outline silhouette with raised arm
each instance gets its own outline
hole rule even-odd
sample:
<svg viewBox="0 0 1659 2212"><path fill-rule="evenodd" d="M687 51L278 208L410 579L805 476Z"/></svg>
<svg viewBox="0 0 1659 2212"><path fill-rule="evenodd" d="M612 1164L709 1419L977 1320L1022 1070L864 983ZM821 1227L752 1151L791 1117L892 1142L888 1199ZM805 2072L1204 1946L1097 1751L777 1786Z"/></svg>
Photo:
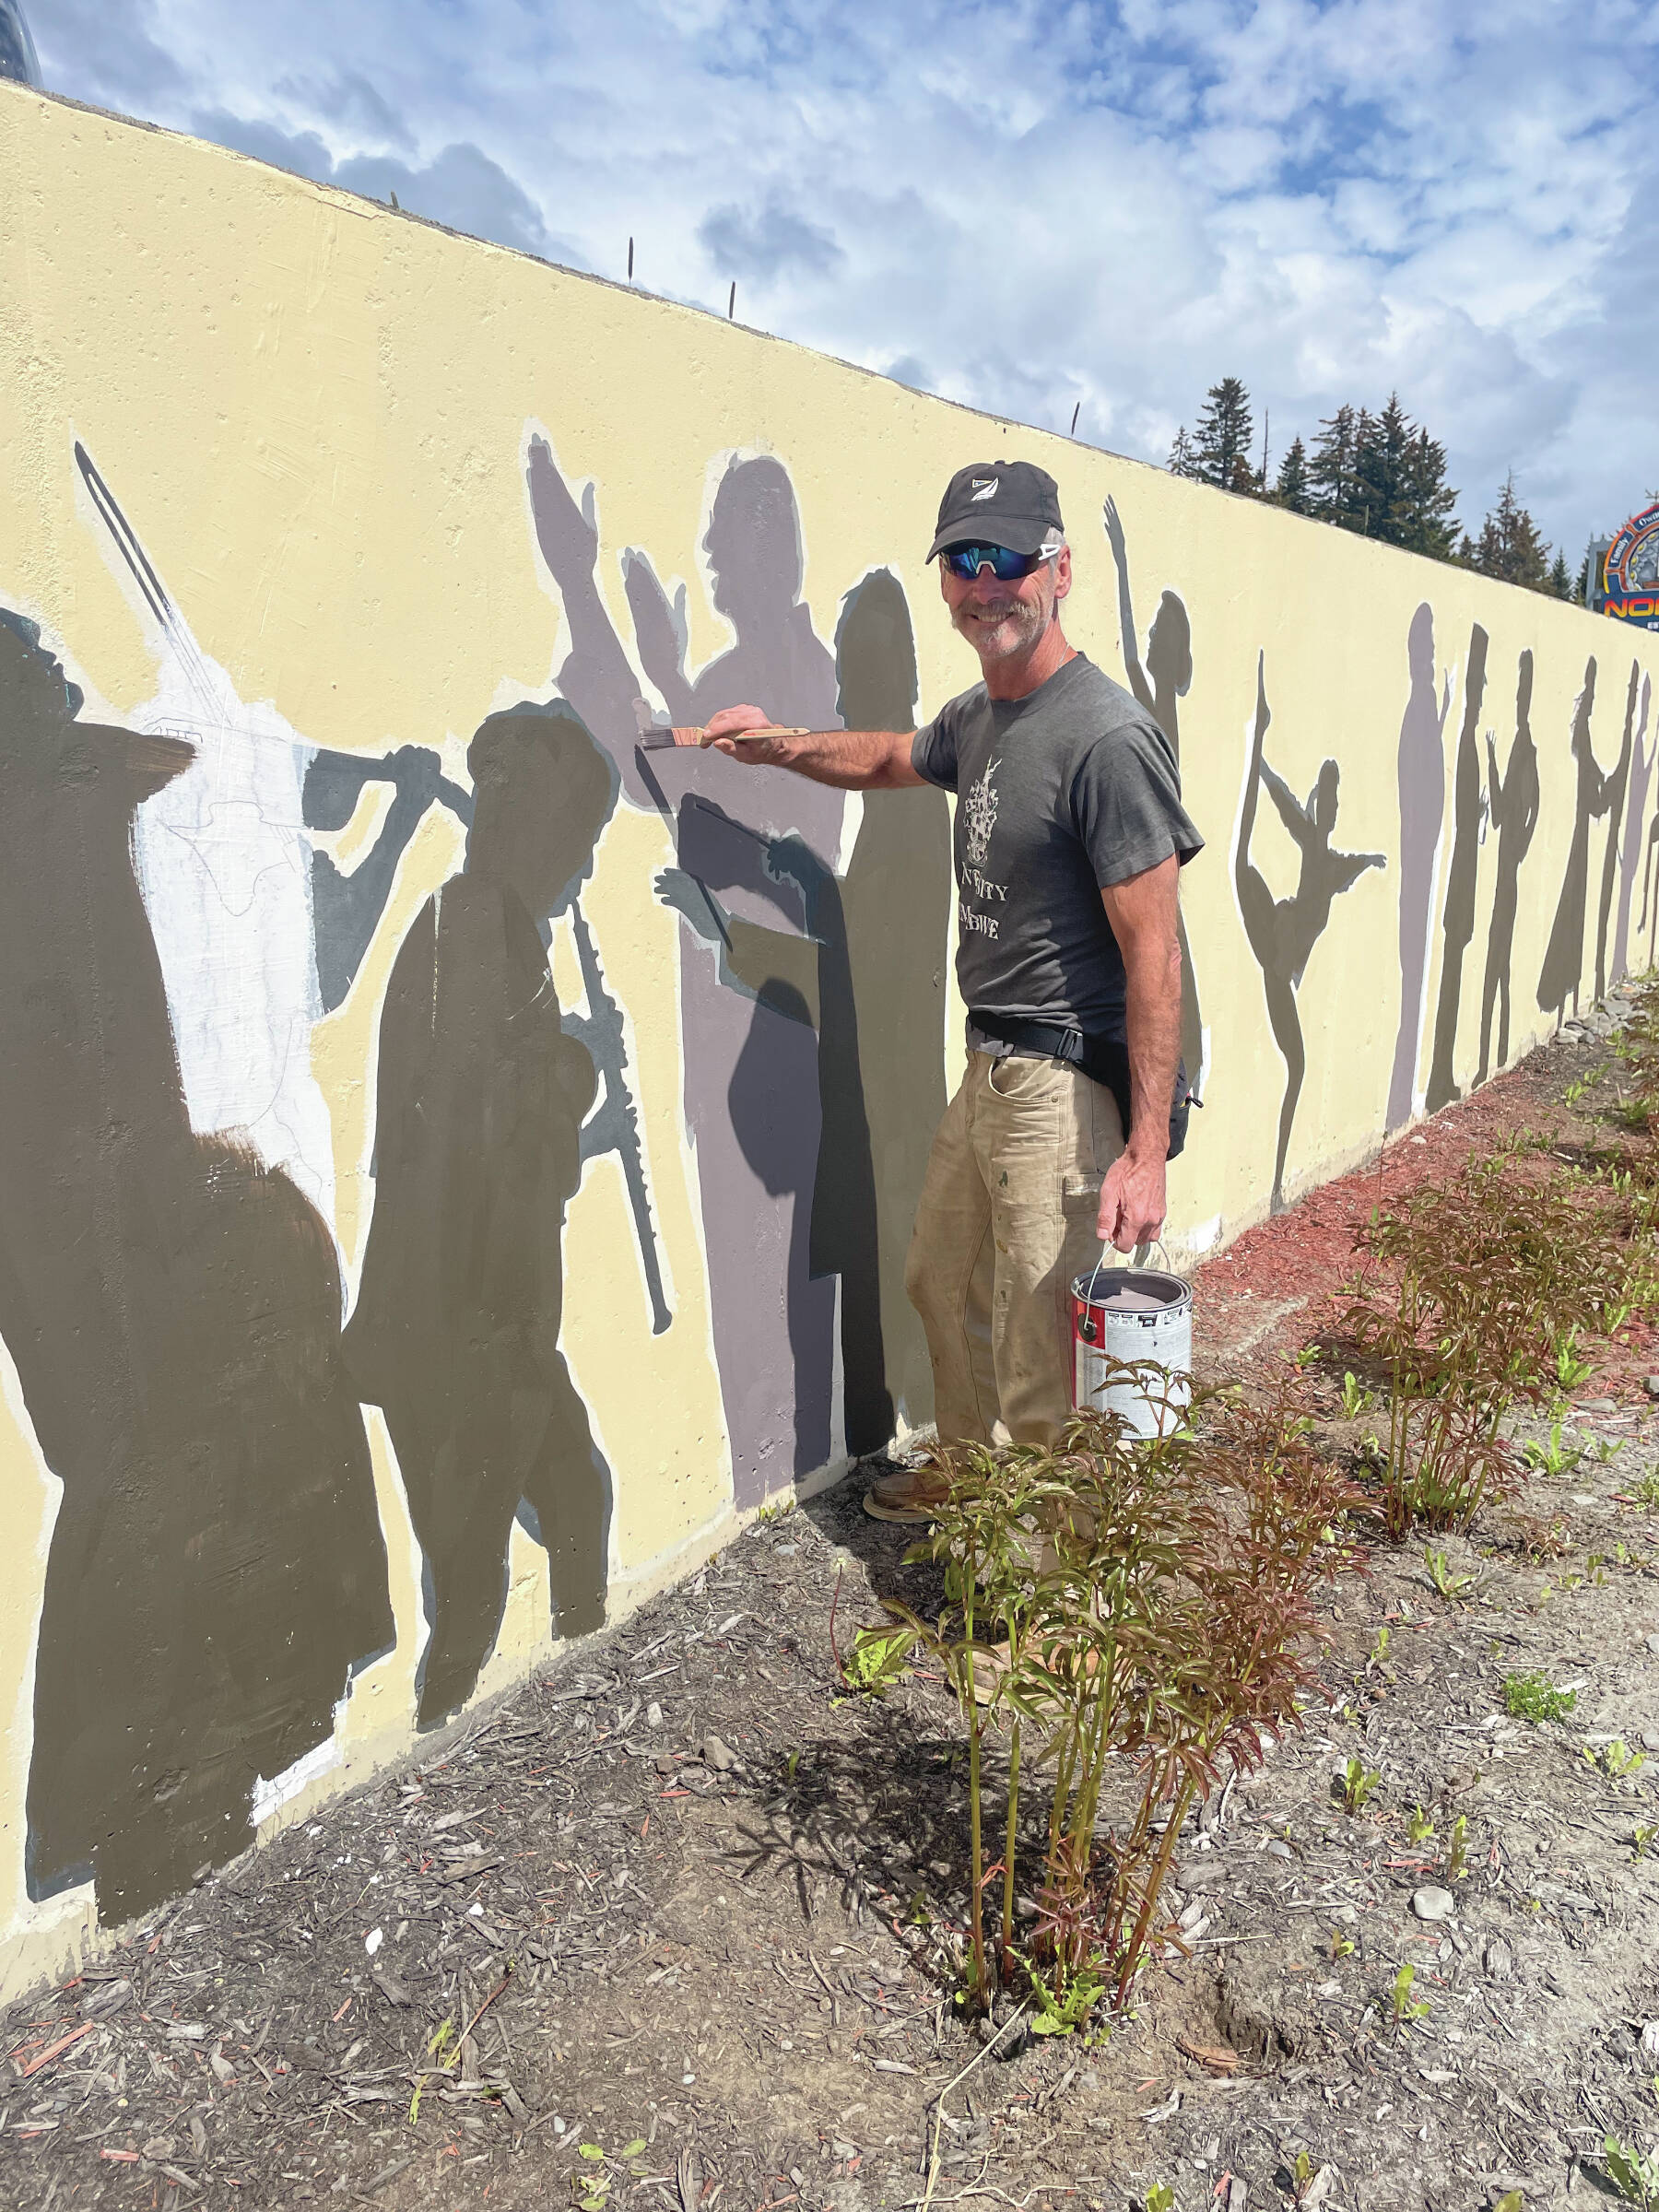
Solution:
<svg viewBox="0 0 1659 2212"><path fill-rule="evenodd" d="M1639 714L1633 745L1619 880L1618 920L1611 966L1613 982L1619 982L1629 973L1630 922L1637 872L1641 864L1648 794L1655 761L1659 755L1659 735L1652 747L1645 747L1652 700L1652 679L1641 675Z"/></svg>
<svg viewBox="0 0 1659 2212"><path fill-rule="evenodd" d="M565 1639L596 1629L605 1618L611 1478L561 1351L564 1214L581 1178L581 1127L597 1089L591 1054L565 1030L546 954L551 919L576 896L617 795L617 772L570 708L522 705L486 719L468 749L475 807L463 871L426 901L395 958L381 1020L374 1147L375 1197L356 1308L346 1331L346 1350L362 1399L383 1408L424 1559L429 1640L418 1673L420 1724L440 1723L469 1696L498 1634L506 1599L511 1527L516 1515L547 1550L554 1625Z"/></svg>
<svg viewBox="0 0 1659 2212"><path fill-rule="evenodd" d="M714 907L700 894L683 909L681 1007L686 1120L695 1151L716 1356L738 1506L748 1506L831 1455L836 1286L811 1275L809 1241L795 1235L794 1211L816 1191L822 1113L818 1040L801 997L754 996L709 937ZM720 478L704 538L713 610L730 625L734 641L694 677L688 673L683 589L671 603L643 554L623 555L624 582L641 669L678 724L704 723L720 708L759 699L791 724L837 726L835 668L803 601L803 551L794 488L780 461L733 459ZM662 807L674 829L682 874L692 879L713 818L758 841L800 838L821 869L832 869L839 848L845 794L771 768L754 771L735 789L724 762L692 747L653 756L666 788L646 782L632 705L641 688L594 581L599 532L593 488L573 499L544 439L528 446L528 483L538 543L563 599L571 644L557 680L622 768L628 794ZM806 927L800 899L760 888L748 862L734 870L723 895L735 918L797 936ZM770 1122L759 1168L739 1135Z"/></svg>
<svg viewBox="0 0 1659 2212"><path fill-rule="evenodd" d="M1265 738L1272 718L1265 690L1265 654L1258 657L1258 697L1253 747L1241 812L1235 860L1235 888L1246 934L1263 972L1268 1018L1288 1074L1280 1116L1271 1203L1274 1214L1284 1210L1284 1177L1288 1144L1307 1063L1296 994L1311 953L1328 924L1335 898L1349 889L1366 869L1386 867L1385 854L1336 853L1330 847L1338 812L1339 770L1335 759L1324 759L1306 803L1300 801L1265 758ZM1264 782L1300 856L1300 884L1293 898L1277 900L1249 856L1260 789Z"/></svg>
<svg viewBox="0 0 1659 2212"><path fill-rule="evenodd" d="M1587 661L1583 687L1575 704L1571 746L1576 770L1575 818L1568 861L1535 994L1538 1010L1554 1014L1559 1026L1571 997L1575 1016L1578 1010L1587 902L1590 825L1608 809L1609 782L1595 760L1591 732L1597 665L1593 655Z"/></svg>
<svg viewBox="0 0 1659 2212"><path fill-rule="evenodd" d="M431 805L441 802L466 826L472 818L472 796L443 774L440 756L429 747L407 746L381 756L323 749L312 758L302 789L302 813L307 828L324 832L340 831L350 820L369 782L388 782L394 794L372 846L354 869L345 873L327 852L312 850L312 890L317 971L323 1011L334 1011L347 997L384 912L402 856Z"/></svg>
<svg viewBox="0 0 1659 2212"><path fill-rule="evenodd" d="M1475 1083L1484 1083L1492 1065L1490 1051L1494 1005L1499 1008L1497 1066L1507 1065L1510 1037L1512 944L1518 908L1518 877L1534 835L1541 805L1537 757L1530 728L1530 707L1533 681L1533 654L1529 648L1519 655L1515 735L1500 779L1492 733L1486 734L1490 817L1498 834L1497 875L1490 922L1483 992L1479 1065Z"/></svg>
<svg viewBox="0 0 1659 2212"><path fill-rule="evenodd" d="M1400 1013L1385 1119L1390 1132L1409 1121L1413 1108L1418 1052L1423 1015L1435 863L1444 808L1443 733L1451 699L1451 676L1445 676L1438 703L1435 689L1435 651L1432 607L1425 602L1415 610L1408 635L1409 694L1402 723L1397 756L1397 784L1401 841L1398 936L1401 987Z"/></svg>
<svg viewBox="0 0 1659 2212"><path fill-rule="evenodd" d="M1595 966L1595 995L1598 1002L1605 997L1608 983L1607 955L1609 932L1632 763L1634 724L1641 673L1640 664L1633 662L1629 685L1619 759L1606 786L1606 809L1608 818L1598 908Z"/></svg>
<svg viewBox="0 0 1659 2212"><path fill-rule="evenodd" d="M1477 731L1484 696L1488 637L1482 625L1473 625L1465 683L1465 704L1453 771L1453 839L1442 918L1442 956L1431 1062L1426 1089L1426 1109L1431 1113L1458 1096L1454 1062L1464 959L1475 932L1479 845L1488 803L1481 787L1480 757Z"/></svg>
<svg viewBox="0 0 1659 2212"><path fill-rule="evenodd" d="M1180 700L1187 695L1193 677L1190 620L1183 601L1166 587L1147 635L1145 667L1139 655L1124 534L1114 500L1106 499L1103 522L1117 571L1122 650L1132 692L1167 736L1180 766ZM1182 1064L1190 1074L1194 1096L1201 1096L1206 1075L1202 1012L1184 916L1177 914L1182 991Z"/></svg>

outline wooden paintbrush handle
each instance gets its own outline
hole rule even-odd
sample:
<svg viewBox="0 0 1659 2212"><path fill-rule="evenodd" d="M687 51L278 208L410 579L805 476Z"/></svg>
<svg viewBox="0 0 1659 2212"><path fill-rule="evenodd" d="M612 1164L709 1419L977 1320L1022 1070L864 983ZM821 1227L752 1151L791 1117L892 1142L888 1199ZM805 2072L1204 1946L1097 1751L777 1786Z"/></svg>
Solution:
<svg viewBox="0 0 1659 2212"><path fill-rule="evenodd" d="M640 740L642 750L669 749L673 747L701 747L706 726L677 726L670 729L659 727ZM810 733L804 727L784 727L778 725L768 725L764 727L725 734L735 743L765 738L803 736Z"/></svg>

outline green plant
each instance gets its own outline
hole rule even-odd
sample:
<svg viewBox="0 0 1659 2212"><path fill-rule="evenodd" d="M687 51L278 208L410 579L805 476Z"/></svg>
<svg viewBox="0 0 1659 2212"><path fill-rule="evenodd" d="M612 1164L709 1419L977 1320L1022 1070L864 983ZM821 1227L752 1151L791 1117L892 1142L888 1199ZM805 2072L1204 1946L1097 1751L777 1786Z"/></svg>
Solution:
<svg viewBox="0 0 1659 2212"><path fill-rule="evenodd" d="M1467 1829L1466 1817L1460 1814L1453 1819L1448 1839L1444 1871L1449 1880L1454 1881L1465 1878L1468 1871L1467 1850Z"/></svg>
<svg viewBox="0 0 1659 2212"><path fill-rule="evenodd" d="M1359 1757L1350 1757L1341 1773L1335 1778L1335 1790L1339 1796L1345 1811L1352 1817L1360 1813L1379 1784L1382 1778L1379 1771L1367 1770Z"/></svg>
<svg viewBox="0 0 1659 2212"><path fill-rule="evenodd" d="M1562 1720L1574 1710L1577 1700L1577 1691L1556 1689L1540 1672L1528 1672L1510 1675L1503 1684L1503 1700L1506 1712L1511 1717L1524 1719L1535 1724Z"/></svg>
<svg viewBox="0 0 1659 2212"><path fill-rule="evenodd" d="M1551 1421L1547 1446L1541 1446L1535 1441L1529 1441L1524 1447L1524 1457L1528 1466L1552 1478L1560 1478L1577 1467L1586 1455L1583 1448L1563 1443L1563 1418L1559 1414Z"/></svg>
<svg viewBox="0 0 1659 2212"><path fill-rule="evenodd" d="M1624 1501L1639 1506L1649 1511L1659 1511L1659 1467L1651 1469L1620 1494Z"/></svg>
<svg viewBox="0 0 1659 2212"><path fill-rule="evenodd" d="M792 1497L761 1505L756 1515L757 1524L762 1524L781 1521L796 1511L796 1500Z"/></svg>
<svg viewBox="0 0 1659 2212"><path fill-rule="evenodd" d="M1628 2144L1609 2133L1604 2138L1605 2172L1623 2199L1641 2206L1646 2212L1659 2201L1659 2152L1642 2152L1635 2144Z"/></svg>
<svg viewBox="0 0 1659 2212"><path fill-rule="evenodd" d="M1174 2212L1176 2201L1173 2191L1170 2184L1160 2182L1150 2185L1147 2192L1145 2199L1145 2212Z"/></svg>
<svg viewBox="0 0 1659 2212"><path fill-rule="evenodd" d="M1200 1389L1182 1418L1171 1378L1145 1362L1118 1373L1163 1409L1159 1433L1142 1440L1114 1415L1090 1415L1073 1422L1057 1449L956 1447L936 1455L950 1487L931 1535L910 1553L946 1568L947 1603L935 1621L889 1600L889 1609L938 1665L967 1718L971 2004L988 2003L992 1981L982 1900L989 1878L1002 1874L999 1970L1041 1975L1049 2015L1077 2022L1088 1982L1100 1985L1094 2002L1121 2009L1153 1943L1158 1902L1190 1806L1215 1787L1223 1764L1247 1773L1262 1761L1264 1731L1285 1732L1314 1679L1306 1647L1324 1632L1312 1604L1316 1585L1352 1555L1335 1532L1360 1496L1312 1452L1300 1411L1282 1394L1265 1402ZM1036 1775L1047 1789L1046 1831L1027 1964L1012 1946L1021 1795ZM987 1725L1007 1726L1008 1780L999 1865L985 1867L982 1739ZM1022 1743L1034 1731L1041 1757L1022 1766Z"/></svg>
<svg viewBox="0 0 1659 2212"><path fill-rule="evenodd" d="M1616 1786L1627 1780L1633 1782L1645 1764L1645 1753L1630 1748L1620 1738L1596 1748L1587 1744L1582 1747L1582 1755L1587 1764L1601 1773Z"/></svg>
<svg viewBox="0 0 1659 2212"><path fill-rule="evenodd" d="M1407 1822L1408 1841L1415 1844L1433 1838L1436 1832L1434 1820L1426 1816L1420 1806L1415 1808Z"/></svg>
<svg viewBox="0 0 1659 2212"><path fill-rule="evenodd" d="M1424 1557L1432 1586L1439 1595L1449 1602L1454 1602L1473 1587L1475 1578L1472 1574L1453 1572L1443 1550L1426 1547Z"/></svg>
<svg viewBox="0 0 1659 2212"><path fill-rule="evenodd" d="M914 1640L912 1630L902 1624L896 1626L879 1626L862 1630L854 1640L841 1671L849 1689L878 1697L906 1674Z"/></svg>
<svg viewBox="0 0 1659 2212"><path fill-rule="evenodd" d="M1631 1855L1633 1863L1640 1862L1646 1854L1659 1835L1659 1824L1637 1824L1633 1830L1631 1841L1632 1847Z"/></svg>
<svg viewBox="0 0 1659 2212"><path fill-rule="evenodd" d="M1391 2018L1395 2027L1402 2030L1410 2023L1426 2016L1430 2011L1428 2002L1414 1998L1415 1969L1408 1963L1400 1967L1391 1989Z"/></svg>
<svg viewBox="0 0 1659 2212"><path fill-rule="evenodd" d="M1559 1337L1554 1348L1555 1375L1558 1385L1564 1392L1571 1392L1590 1378L1594 1371L1594 1363L1578 1356L1579 1327L1574 1323Z"/></svg>
<svg viewBox="0 0 1659 2212"><path fill-rule="evenodd" d="M1333 1961L1352 1955L1356 1947L1354 1940L1338 1928L1333 1928L1330 1940L1329 1952Z"/></svg>
<svg viewBox="0 0 1659 2212"><path fill-rule="evenodd" d="M1034 2036L1065 2036L1086 2026L1111 1985L1109 1962L1100 1958L1091 1959L1076 1971L1061 1971L1052 1990L1038 1966L1023 1955L1015 1953L1028 1972L1037 2005L1029 2023Z"/></svg>
<svg viewBox="0 0 1659 2212"><path fill-rule="evenodd" d="M1361 1384L1351 1371L1345 1371L1343 1381L1342 1402L1344 1418L1352 1420L1362 1417L1376 1402L1375 1393Z"/></svg>
<svg viewBox="0 0 1659 2212"><path fill-rule="evenodd" d="M1505 2193L1494 2202L1493 2212L1524 2212L1524 2201L1523 2192L1517 2188Z"/></svg>

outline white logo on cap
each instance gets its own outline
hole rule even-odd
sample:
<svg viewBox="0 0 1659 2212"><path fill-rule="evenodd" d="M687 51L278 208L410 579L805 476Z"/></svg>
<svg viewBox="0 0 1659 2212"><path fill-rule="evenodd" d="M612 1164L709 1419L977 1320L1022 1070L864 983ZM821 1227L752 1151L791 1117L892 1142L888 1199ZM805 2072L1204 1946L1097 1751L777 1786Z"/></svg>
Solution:
<svg viewBox="0 0 1659 2212"><path fill-rule="evenodd" d="M999 479L994 477L987 480L972 479L971 499L976 501L982 501L994 495L999 487Z"/></svg>

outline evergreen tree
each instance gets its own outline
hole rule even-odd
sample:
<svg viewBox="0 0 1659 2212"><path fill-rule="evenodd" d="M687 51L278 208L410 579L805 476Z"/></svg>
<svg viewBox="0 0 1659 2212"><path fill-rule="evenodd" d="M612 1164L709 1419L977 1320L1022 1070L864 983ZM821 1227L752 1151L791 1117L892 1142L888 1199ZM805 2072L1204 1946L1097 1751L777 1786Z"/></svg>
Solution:
<svg viewBox="0 0 1659 2212"><path fill-rule="evenodd" d="M1408 550L1445 561L1453 558L1456 534L1455 516L1456 491L1446 482L1446 457L1444 446L1418 425L1406 445L1396 517L1397 535L1392 540Z"/></svg>
<svg viewBox="0 0 1659 2212"><path fill-rule="evenodd" d="M1241 379L1226 376L1209 390L1193 437L1193 474L1202 480L1227 489L1250 493L1257 482L1249 462L1254 438L1249 394Z"/></svg>
<svg viewBox="0 0 1659 2212"><path fill-rule="evenodd" d="M1181 426L1172 445L1168 466L1170 472L1179 477L1189 478L1195 478L1199 474L1194 456L1191 440L1185 427Z"/></svg>
<svg viewBox="0 0 1659 2212"><path fill-rule="evenodd" d="M1299 434L1293 441L1281 464L1272 495L1275 502L1293 512L1309 515L1314 512L1314 502L1304 441Z"/></svg>
<svg viewBox="0 0 1659 2212"><path fill-rule="evenodd" d="M1563 551L1558 549L1548 576L1548 588L1559 598L1569 601L1574 597L1573 585Z"/></svg>
<svg viewBox="0 0 1659 2212"><path fill-rule="evenodd" d="M1347 524L1354 507L1356 437L1359 420L1353 407L1343 405L1331 418L1322 420L1308 468L1313 512L1329 521Z"/></svg>
<svg viewBox="0 0 1659 2212"><path fill-rule="evenodd" d="M1368 536L1396 544L1401 543L1401 511L1407 464L1407 453L1415 429L1394 394L1380 415L1374 417L1361 409L1355 425L1352 490L1347 515L1335 517Z"/></svg>
<svg viewBox="0 0 1659 2212"><path fill-rule="evenodd" d="M1549 590L1547 548L1531 515L1515 496L1512 473L1507 478L1496 508L1487 515L1478 538L1473 541L1465 535L1459 548L1459 558L1485 575L1538 591Z"/></svg>

